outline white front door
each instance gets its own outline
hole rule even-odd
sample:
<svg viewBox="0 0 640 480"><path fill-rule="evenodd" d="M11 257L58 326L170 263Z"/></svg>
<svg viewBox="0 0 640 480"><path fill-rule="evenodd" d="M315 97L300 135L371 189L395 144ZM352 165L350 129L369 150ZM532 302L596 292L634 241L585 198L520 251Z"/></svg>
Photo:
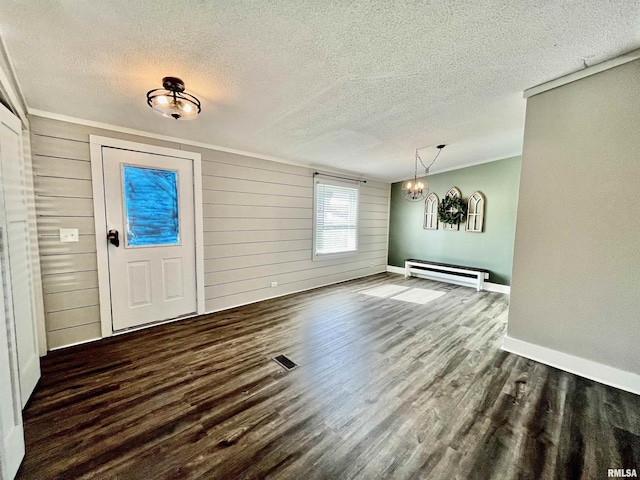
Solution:
<svg viewBox="0 0 640 480"><path fill-rule="evenodd" d="M103 146L102 153L106 221L105 240L108 244L108 258L113 332L150 323L195 314L197 310L196 293L196 263L194 205L194 163L188 159Z"/></svg>
<svg viewBox="0 0 640 480"><path fill-rule="evenodd" d="M3 261L6 299L5 303L12 306L7 312L11 311L9 321L14 323L17 346L19 380L22 406L26 404L40 377L40 365L35 308L35 299L33 273L33 262L39 260L31 255L25 164L22 146L21 121L0 104L0 171L2 199L2 219L0 227L5 229L5 242L2 257Z"/></svg>

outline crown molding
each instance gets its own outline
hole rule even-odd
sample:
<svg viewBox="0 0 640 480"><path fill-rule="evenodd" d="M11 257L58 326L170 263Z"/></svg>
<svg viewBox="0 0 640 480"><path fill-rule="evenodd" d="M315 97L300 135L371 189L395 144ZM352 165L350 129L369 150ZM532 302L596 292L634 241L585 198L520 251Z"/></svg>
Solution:
<svg viewBox="0 0 640 480"><path fill-rule="evenodd" d="M387 180L358 172L334 169L332 169L316 164L306 164L302 162L289 160L276 157L243 150L229 148L218 145L202 142L194 141L182 138L153 133L141 130L100 122L54 113L32 108L28 108L28 114L34 116L76 124L106 130L176 143L179 144L198 147L260 159L310 169L321 170L325 172L346 175L357 176L387 184L392 183Z"/></svg>
<svg viewBox="0 0 640 480"><path fill-rule="evenodd" d="M522 156L522 151L518 151L506 156L501 156L498 158L493 158L482 160L476 162L472 162L441 169L434 170L430 170L429 174L427 178L440 174L459 170L463 169L477 166L508 159ZM397 183L402 182L408 178L406 177L401 179L395 180L389 183Z"/></svg>
<svg viewBox="0 0 640 480"><path fill-rule="evenodd" d="M528 89L523 92L523 96L525 99L538 94L545 92L590 76L627 63L640 58L640 48L617 57L586 68L580 71L569 74L558 78L533 87Z"/></svg>

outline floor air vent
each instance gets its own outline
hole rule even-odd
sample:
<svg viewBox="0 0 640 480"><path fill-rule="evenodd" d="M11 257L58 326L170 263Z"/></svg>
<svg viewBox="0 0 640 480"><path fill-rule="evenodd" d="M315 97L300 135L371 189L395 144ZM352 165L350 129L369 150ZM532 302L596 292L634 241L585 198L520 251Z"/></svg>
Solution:
<svg viewBox="0 0 640 480"><path fill-rule="evenodd" d="M294 369L298 367L298 365L284 355L279 355L275 357L272 359L286 370L289 371Z"/></svg>

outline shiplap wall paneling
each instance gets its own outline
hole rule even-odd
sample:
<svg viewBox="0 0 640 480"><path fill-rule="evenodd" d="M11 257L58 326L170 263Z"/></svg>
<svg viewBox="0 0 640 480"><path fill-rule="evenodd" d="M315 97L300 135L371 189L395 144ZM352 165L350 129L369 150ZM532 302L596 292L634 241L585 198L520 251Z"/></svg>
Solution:
<svg viewBox="0 0 640 480"><path fill-rule="evenodd" d="M91 203L91 178L88 143L72 139L41 136L38 125L36 121L32 125L32 154L43 289L48 348L52 349L100 336L99 316L96 311L87 311L85 306L98 306L94 295L88 294L83 279L87 274L97 274L95 255L95 229L93 225L93 209ZM79 228L79 243L59 243L59 228ZM64 297L77 300L80 305L64 301Z"/></svg>
<svg viewBox="0 0 640 480"><path fill-rule="evenodd" d="M207 311L215 311L250 302L384 271L387 254L389 184L368 181L360 187L360 229L359 233L360 253L356 256L334 260L312 262L313 204L313 170L305 168L205 149L195 149L202 154L205 251L205 294ZM271 282L277 282L277 287L271 287Z"/></svg>
<svg viewBox="0 0 640 480"><path fill-rule="evenodd" d="M89 134L96 134L174 148L180 148L177 144L139 137L32 116L30 120L31 132L31 147L36 205L36 216L44 298L45 319L48 349L53 349L101 337L98 296L97 292L97 272L89 145ZM59 228L79 228L79 243L59 243Z"/></svg>
<svg viewBox="0 0 640 480"><path fill-rule="evenodd" d="M36 186L39 241L41 252L49 348L53 348L100 337L95 243L89 151L89 135L93 134L196 152L202 155L206 311L210 312L264 299L384 271L386 267L390 184L369 181L361 186L360 209L359 254L346 259L312 262L313 173L312 169L208 149L141 137L32 116L32 140ZM58 228L80 228L79 243L60 244L58 240ZM277 287L271 287L271 282L278 282Z"/></svg>

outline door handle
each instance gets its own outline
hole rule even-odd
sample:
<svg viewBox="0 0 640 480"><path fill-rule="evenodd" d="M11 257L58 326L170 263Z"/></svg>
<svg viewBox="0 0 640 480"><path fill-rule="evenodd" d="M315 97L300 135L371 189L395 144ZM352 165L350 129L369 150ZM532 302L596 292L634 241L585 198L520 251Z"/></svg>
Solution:
<svg viewBox="0 0 640 480"><path fill-rule="evenodd" d="M119 241L119 234L117 230L113 229L109 231L107 237L108 241L116 247L119 247L120 242Z"/></svg>

